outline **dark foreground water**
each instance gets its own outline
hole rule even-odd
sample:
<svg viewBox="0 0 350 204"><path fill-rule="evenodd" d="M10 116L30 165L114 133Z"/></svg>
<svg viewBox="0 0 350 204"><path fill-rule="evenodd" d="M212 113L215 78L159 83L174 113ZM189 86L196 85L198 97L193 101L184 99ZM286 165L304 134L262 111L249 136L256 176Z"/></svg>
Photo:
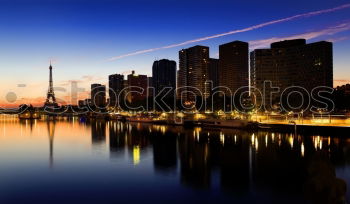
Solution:
<svg viewBox="0 0 350 204"><path fill-rule="evenodd" d="M350 138L335 135L323 136L290 134L264 131L254 132L225 129L210 130L202 128L185 129L181 127L162 126L142 124L131 124L116 122L104 122L82 123L75 121L58 121L54 122L38 121L32 123L13 120L2 120L0 124L0 203L127 203L149 203L153 202L166 203L198 203L309 203L304 199L307 197L317 203L329 200L334 201L338 199L345 184L350 182Z"/></svg>

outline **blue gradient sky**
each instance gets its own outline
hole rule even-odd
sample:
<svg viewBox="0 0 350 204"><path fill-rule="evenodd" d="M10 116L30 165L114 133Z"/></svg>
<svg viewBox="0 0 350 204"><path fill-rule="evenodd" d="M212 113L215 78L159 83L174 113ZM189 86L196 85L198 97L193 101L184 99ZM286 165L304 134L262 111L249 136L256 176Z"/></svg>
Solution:
<svg viewBox="0 0 350 204"><path fill-rule="evenodd" d="M308 12L336 7L350 2L342 0L296 0L282 1L271 0L263 1L259 0L249 1L167 0L157 1L135 0L123 1L91 0L49 0L43 1L21 0L0 0L0 67L1 73L0 103L4 103L6 95L9 91L15 92L18 97L17 103L25 101L33 102L44 98L47 90L48 68L49 59L53 59L55 86L62 86L69 89L66 85L69 80L77 80L80 86L88 91L90 83L97 82L106 84L108 75L114 73L125 73L133 69L140 73L151 74L151 67L154 60L164 58L178 60L178 50L191 46L196 44L137 55L109 62L109 58L145 49L153 48L243 28L273 20ZM211 57L217 57L218 51L218 45L234 40L253 41L278 37L286 37L313 32L319 32L327 28L332 27L345 23L350 25L350 8L330 13L269 26L256 30L209 40L197 44L210 46ZM350 82L350 39L350 29L345 29L332 34L326 32L308 41L329 40L334 41L334 74L335 84ZM56 93L63 99L69 92ZM19 88L16 84L28 84L23 88ZM269 45L259 44L261 48Z"/></svg>

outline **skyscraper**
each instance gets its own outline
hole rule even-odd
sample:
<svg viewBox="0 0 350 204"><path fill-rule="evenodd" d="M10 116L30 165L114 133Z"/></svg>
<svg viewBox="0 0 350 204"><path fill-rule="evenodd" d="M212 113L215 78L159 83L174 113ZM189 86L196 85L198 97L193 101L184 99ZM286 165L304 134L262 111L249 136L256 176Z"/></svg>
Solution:
<svg viewBox="0 0 350 204"><path fill-rule="evenodd" d="M153 77L147 77L147 88L151 87L155 87L153 85ZM153 89L147 89L148 93L148 97L153 97L154 95Z"/></svg>
<svg viewBox="0 0 350 204"><path fill-rule="evenodd" d="M184 94L180 95L180 92L177 93L178 97L182 97L186 100L192 101L195 96L188 91L193 91L196 96L200 95L196 89L198 89L204 97L208 97L210 91L206 87L206 81L209 79L208 74L209 52L209 47L198 45L190 48L179 50L179 67L178 82L178 86ZM193 88L187 88L191 86Z"/></svg>
<svg viewBox="0 0 350 204"><path fill-rule="evenodd" d="M124 87L124 75L118 74L112 74L114 75L109 75L109 90L110 106L114 106L118 105L118 103L117 99L119 96ZM120 99L122 99L121 97Z"/></svg>
<svg viewBox="0 0 350 204"><path fill-rule="evenodd" d="M208 73L209 79L212 83L213 87L214 88L219 86L219 69L218 71L219 63L219 59L210 58L209 60Z"/></svg>
<svg viewBox="0 0 350 204"><path fill-rule="evenodd" d="M135 71L132 71L132 74L129 74L127 77L128 91L127 99L129 103L145 100L147 97L148 79L147 75L139 75L135 74Z"/></svg>
<svg viewBox="0 0 350 204"><path fill-rule="evenodd" d="M165 59L163 59L158 61L154 61L152 68L153 83L154 91L155 89L155 94L153 95L156 95L161 92L163 88L168 87L172 88L172 91L166 96L169 97L173 97L174 95L174 91L176 87L176 62L171 60Z"/></svg>
<svg viewBox="0 0 350 204"><path fill-rule="evenodd" d="M92 105L99 107L104 107L106 104L106 87L104 85L98 84L92 84L91 87L91 97Z"/></svg>
<svg viewBox="0 0 350 204"><path fill-rule="evenodd" d="M248 66L249 60L248 56L249 52L249 48L248 43L240 41L232 41L234 42L227 43L219 46L219 82L220 86L223 86L229 88L233 95L236 91L236 90L242 87L248 87L249 83Z"/></svg>
<svg viewBox="0 0 350 204"><path fill-rule="evenodd" d="M251 52L250 62L251 64L251 86L257 88L253 92L256 97L257 104L274 104L280 102L281 92L291 86L297 86L302 87L310 93L312 89L318 86L322 86L333 87L333 68L332 43L323 41L307 44L305 39L298 39L294 40L289 40L273 43L271 45L271 49L258 49ZM272 91L275 92L276 90L265 89L264 99L257 91L264 92L264 81L270 81L273 87L277 87L280 89L279 93L274 93L272 96Z"/></svg>

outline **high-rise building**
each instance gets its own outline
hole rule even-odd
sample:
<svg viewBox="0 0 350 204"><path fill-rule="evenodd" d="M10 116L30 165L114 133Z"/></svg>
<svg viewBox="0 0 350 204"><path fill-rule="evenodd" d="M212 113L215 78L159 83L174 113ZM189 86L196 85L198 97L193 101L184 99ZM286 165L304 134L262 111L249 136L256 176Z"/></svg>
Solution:
<svg viewBox="0 0 350 204"><path fill-rule="evenodd" d="M208 73L209 79L212 83L213 88L218 87L219 85L219 69L218 71L219 63L219 59L210 58L209 60Z"/></svg>
<svg viewBox="0 0 350 204"><path fill-rule="evenodd" d="M294 86L304 87L311 94L312 89L319 86L333 87L333 70L332 43L323 41L307 44L305 39L296 39L272 43L270 49L257 49L250 53L251 73L251 86L257 89L252 89L252 93L256 96L256 101L258 105L265 104L265 108L268 105L280 102L281 94L287 87ZM278 91L269 89L269 87L265 87L265 95L264 92L264 82L270 81L273 87L277 87L280 89L279 93L272 93ZM259 90L262 94L257 93ZM263 94L265 98L261 98Z"/></svg>
<svg viewBox="0 0 350 204"><path fill-rule="evenodd" d="M174 95L174 91L176 87L176 62L171 60L165 59L163 59L158 61L154 61L152 69L152 75L153 79L152 84L154 88L155 92L155 95L159 94L164 88L172 88L171 92L166 96L169 97L173 97Z"/></svg>
<svg viewBox="0 0 350 204"><path fill-rule="evenodd" d="M233 95L239 88L244 87L248 87L249 83L249 76L248 72L249 68L249 57L248 59L249 51L249 46L247 42L237 41L232 41L234 42L227 43L219 46L219 67L218 71L219 75L219 82L220 86L228 87ZM228 94L230 93L225 93Z"/></svg>
<svg viewBox="0 0 350 204"><path fill-rule="evenodd" d="M153 77L147 77L147 87L149 88L150 87L154 87L153 84ZM153 89L149 89L147 90L148 92L148 97L153 97L154 95Z"/></svg>
<svg viewBox="0 0 350 204"><path fill-rule="evenodd" d="M112 74L114 75L109 75L109 90L110 106L114 106L118 105L118 100L117 102L118 97L123 97L120 94L121 92L124 88L124 75L118 74ZM119 98L121 99L123 98Z"/></svg>
<svg viewBox="0 0 350 204"><path fill-rule="evenodd" d="M201 95L205 97L209 97L209 90L206 86L206 82L209 78L208 74L209 54L209 47L198 45L190 48L179 50L179 64L178 85L180 89L178 93L178 97L182 97L186 100L192 101L195 96L189 92L193 91L196 96ZM200 94L195 90L199 90ZM183 94L179 93L182 92Z"/></svg>
<svg viewBox="0 0 350 204"><path fill-rule="evenodd" d="M104 107L106 104L106 87L104 85L98 84L92 84L91 87L91 100L93 105L99 107Z"/></svg>
<svg viewBox="0 0 350 204"><path fill-rule="evenodd" d="M147 75L139 75L135 74L135 71L132 71L132 74L129 74L127 77L128 92L127 97L128 102L131 103L133 102L145 100L147 97L148 79Z"/></svg>

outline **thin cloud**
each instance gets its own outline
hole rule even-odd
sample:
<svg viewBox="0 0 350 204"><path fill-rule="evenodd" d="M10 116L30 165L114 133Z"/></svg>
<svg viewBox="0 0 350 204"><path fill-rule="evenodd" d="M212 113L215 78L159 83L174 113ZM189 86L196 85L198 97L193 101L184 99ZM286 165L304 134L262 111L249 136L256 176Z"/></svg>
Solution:
<svg viewBox="0 0 350 204"><path fill-rule="evenodd" d="M340 6L328 9L310 12L308 13L300 14L289 17L271 21L259 24L249 27L242 29L235 30L223 33L205 37L200 38L186 41L181 43L173 44L161 47L142 50L122 55L113 57L108 59L108 61L112 61L131 56L152 52L159 50L172 48L181 46L194 43L208 40L234 34L246 32L254 30L265 27L271 25L290 21L302 18L305 18L319 15L333 12L345 9L350 7L350 4L345 4Z"/></svg>
<svg viewBox="0 0 350 204"><path fill-rule="evenodd" d="M338 42L348 40L350 37L350 36L342 36L344 37L332 38L327 39L327 41L331 42L335 43L333 42Z"/></svg>
<svg viewBox="0 0 350 204"><path fill-rule="evenodd" d="M344 79L337 79L333 81L336 82L344 82L342 83L346 82L349 82L350 80Z"/></svg>
<svg viewBox="0 0 350 204"><path fill-rule="evenodd" d="M250 41L249 43L250 47L250 49L256 49L266 47L268 47L271 43L284 40L296 39L300 38L308 40L314 39L323 36L329 36L334 35L338 33L350 30L350 21L348 22L342 23L338 25L330 27L315 31L312 31L300 34L284 37L274 37L266 39ZM339 38L331 38L327 39L327 41L336 42L347 39L347 37L341 37Z"/></svg>
<svg viewBox="0 0 350 204"><path fill-rule="evenodd" d="M70 80L60 81L58 84L61 86L66 86L70 85L75 82L78 83L88 83L96 81L99 81L104 79L104 77L98 76L89 75L85 75L80 78L82 79L76 80Z"/></svg>

